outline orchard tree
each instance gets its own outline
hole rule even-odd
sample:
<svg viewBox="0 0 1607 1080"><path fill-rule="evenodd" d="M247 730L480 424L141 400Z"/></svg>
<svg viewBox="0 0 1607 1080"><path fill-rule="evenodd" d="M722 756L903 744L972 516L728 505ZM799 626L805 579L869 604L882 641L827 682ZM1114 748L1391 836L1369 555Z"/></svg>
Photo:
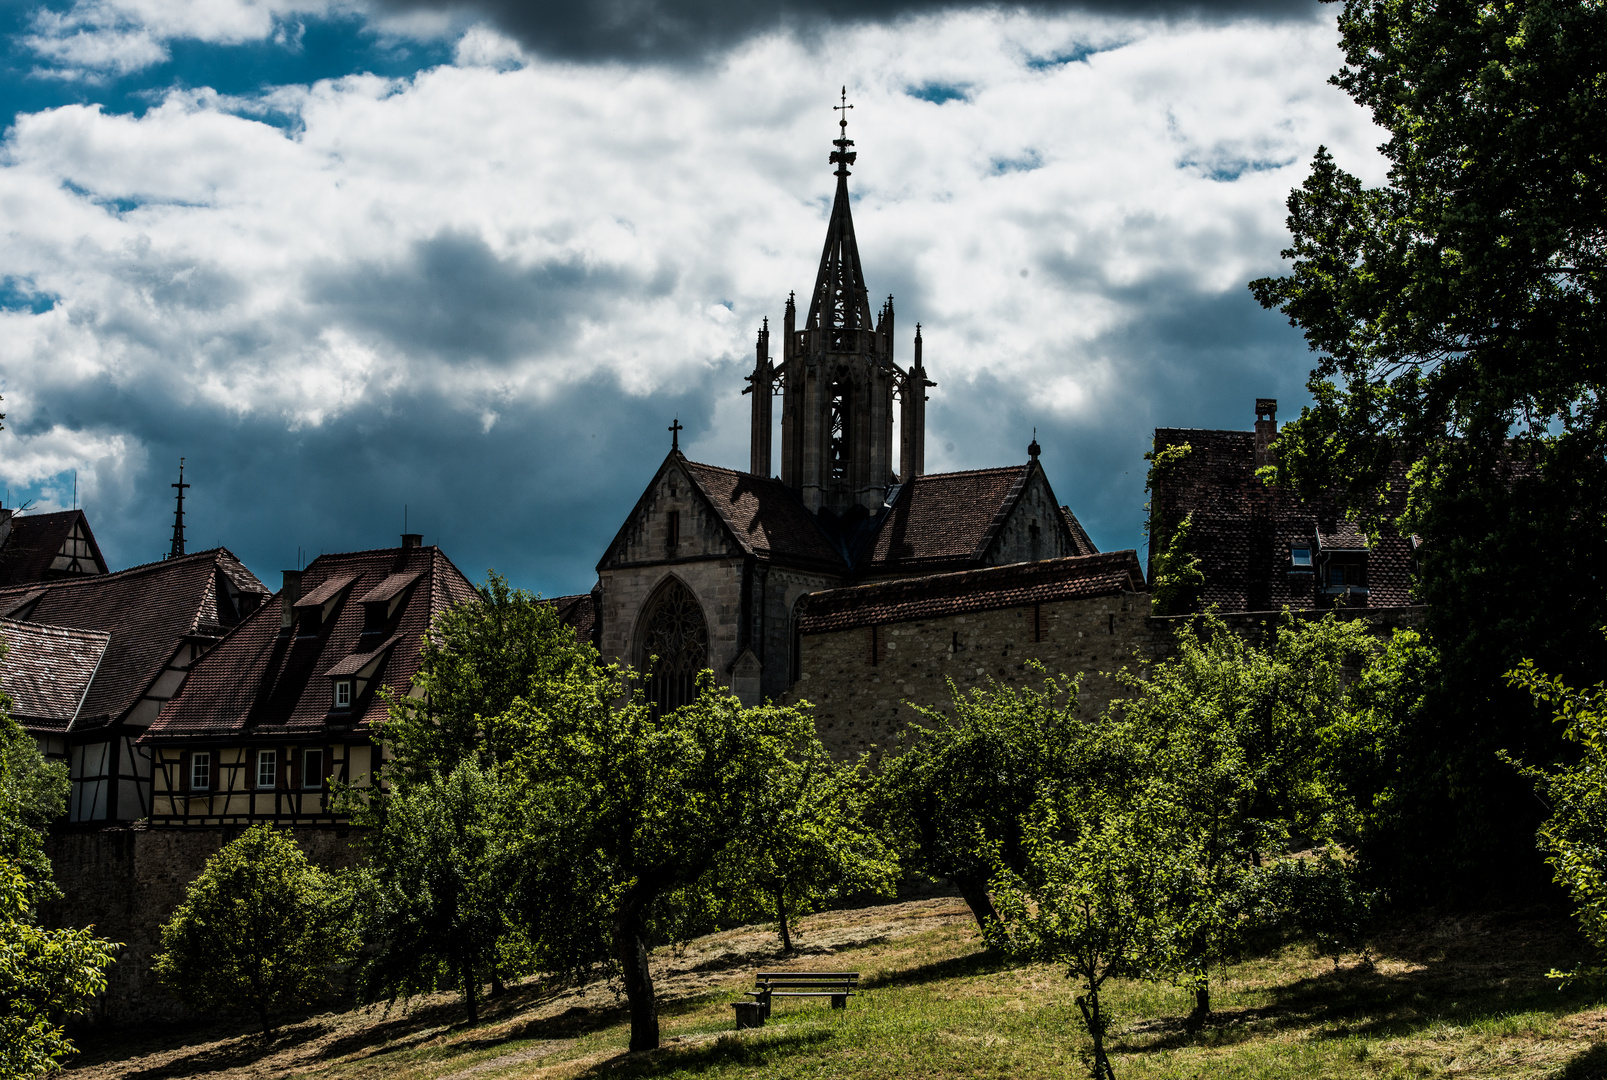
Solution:
<svg viewBox="0 0 1607 1080"><path fill-rule="evenodd" d="M868 787L862 763L835 763L812 733L796 754L775 766L765 801L758 810L747 842L736 848L739 864L729 872L735 883L755 893L748 910L765 911L774 918L785 952L793 952L792 925L795 918L819 910L834 899L857 894L893 895L898 874L898 860L865 819Z"/></svg>
<svg viewBox="0 0 1607 1080"><path fill-rule="evenodd" d="M1539 811L1524 784L1495 758L1501 748L1538 761L1557 753L1556 732L1536 722L1525 696L1501 686L1498 675L1526 656L1575 681L1588 672L1594 628L1607 621L1607 581L1596 571L1607 557L1607 168L1607 9L1592 0L1521 0L1498 4L1448 4L1432 0L1347 0L1338 21L1345 64L1334 80L1386 130L1387 181L1370 188L1321 148L1305 183L1288 197L1291 272L1250 283L1258 301L1287 315L1318 356L1308 385L1316 402L1278 437L1277 476L1308 494L1339 490L1364 522L1420 536L1418 596L1428 606L1426 632L1439 650L1443 676L1408 737L1414 748L1395 792L1422 840L1402 862L1398 891L1432 898L1449 882L1480 889L1493 873L1510 881L1523 866ZM1407 511L1400 522L1382 521L1395 460L1410 464Z"/></svg>
<svg viewBox="0 0 1607 1080"><path fill-rule="evenodd" d="M1088 744L1076 734L1084 722L1077 717L1078 679L1050 676L1038 687L1013 688L994 683L962 694L951 685L953 712L917 706L921 718L906 731L907 748L884 764L877 786L876 808L906 868L952 880L984 933L997 916L988 887L999 866L1020 871L1027 856L1023 820L1044 783L1061 781L1089 768L1089 762L1077 760L1077 752Z"/></svg>
<svg viewBox="0 0 1607 1080"><path fill-rule="evenodd" d="M513 794L500 782L496 767L483 768L467 757L446 775L426 776L357 811L356 821L369 826L369 862L361 878L371 950L359 978L364 997L408 997L452 985L462 991L469 1025L478 1023L479 986L495 977L499 953L519 936L512 901L517 871L515 855L516 822L506 811Z"/></svg>
<svg viewBox="0 0 1607 1080"><path fill-rule="evenodd" d="M154 970L160 980L181 1000L200 1009L239 1008L256 1013L265 1039L272 1036L274 1015L315 1001L329 986L330 968L349 960L358 942L349 905L333 875L311 864L290 834L263 823L252 827L214 854L187 891L186 898L161 929L162 952L155 957Z"/></svg>
<svg viewBox="0 0 1607 1080"><path fill-rule="evenodd" d="M527 922L543 950L558 951L557 937L574 933L584 945L601 937L621 970L631 1018L631 1050L653 1049L659 1045L659 1028L648 954L653 939L676 937L673 912L707 909L702 897L719 886L720 871L736 863L738 850L754 842L753 823L768 806L792 756L808 748L813 735L812 721L798 710L770 706L746 708L704 672L696 700L681 708L662 713L645 702L639 683L624 671L576 665L548 684L541 703L518 701L504 720L519 733L522 795Z"/></svg>

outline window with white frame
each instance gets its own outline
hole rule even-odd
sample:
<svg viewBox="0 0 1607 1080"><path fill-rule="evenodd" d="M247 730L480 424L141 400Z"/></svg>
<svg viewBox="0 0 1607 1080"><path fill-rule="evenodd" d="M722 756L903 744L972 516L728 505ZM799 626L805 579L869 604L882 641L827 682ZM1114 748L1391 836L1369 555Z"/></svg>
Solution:
<svg viewBox="0 0 1607 1080"><path fill-rule="evenodd" d="M1292 567L1300 569L1311 569L1313 565L1312 550L1308 547L1290 547L1290 561Z"/></svg>
<svg viewBox="0 0 1607 1080"><path fill-rule="evenodd" d="M324 779L324 755L322 749L310 749L303 750L301 783L304 789L320 789Z"/></svg>
<svg viewBox="0 0 1607 1080"><path fill-rule="evenodd" d="M277 780L277 751L272 749L257 750L257 763L256 786L260 788L272 789L275 785Z"/></svg>
<svg viewBox="0 0 1607 1080"><path fill-rule="evenodd" d="M211 786L212 766L211 753L207 751L197 751L192 753L190 760L189 789L193 791L209 791Z"/></svg>
<svg viewBox="0 0 1607 1080"><path fill-rule="evenodd" d="M344 709L351 707L352 683L348 680L337 680L334 684L334 707L338 709Z"/></svg>

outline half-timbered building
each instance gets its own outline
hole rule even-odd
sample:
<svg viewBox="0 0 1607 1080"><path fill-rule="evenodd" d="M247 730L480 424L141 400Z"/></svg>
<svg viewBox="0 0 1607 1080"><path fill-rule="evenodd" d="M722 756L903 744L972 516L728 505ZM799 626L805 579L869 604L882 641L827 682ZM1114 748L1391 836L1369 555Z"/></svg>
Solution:
<svg viewBox="0 0 1607 1080"><path fill-rule="evenodd" d="M37 514L23 514L11 509L0 508L0 586L104 574L109 571L83 511L75 510Z"/></svg>
<svg viewBox="0 0 1607 1080"><path fill-rule="evenodd" d="M320 556L301 571L286 571L278 597L238 625L218 647L194 665L189 678L139 742L152 759L152 827L235 826L269 820L297 827L343 824L331 800L331 781L366 784L379 765L374 726L387 715L381 688L407 694L418 669L425 631L439 612L474 595L473 586L439 549L410 533L399 548Z"/></svg>
<svg viewBox="0 0 1607 1080"><path fill-rule="evenodd" d="M183 682L192 664L260 606L269 591L232 553L220 547L110 573L79 574L0 587L0 634L8 648L0 668L0 686L13 698L16 717L48 757L68 761L71 781L68 821L83 826L138 820L149 815L150 758L135 744Z"/></svg>

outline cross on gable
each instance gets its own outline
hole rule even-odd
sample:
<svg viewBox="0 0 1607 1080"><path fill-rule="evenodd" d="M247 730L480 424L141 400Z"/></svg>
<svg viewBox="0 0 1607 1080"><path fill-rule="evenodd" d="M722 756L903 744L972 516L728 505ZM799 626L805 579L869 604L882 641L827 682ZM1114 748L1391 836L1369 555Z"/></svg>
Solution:
<svg viewBox="0 0 1607 1080"><path fill-rule="evenodd" d="M684 430L684 426L680 425L677 416L668 429L672 434L672 452L678 451L678 438L680 431Z"/></svg>

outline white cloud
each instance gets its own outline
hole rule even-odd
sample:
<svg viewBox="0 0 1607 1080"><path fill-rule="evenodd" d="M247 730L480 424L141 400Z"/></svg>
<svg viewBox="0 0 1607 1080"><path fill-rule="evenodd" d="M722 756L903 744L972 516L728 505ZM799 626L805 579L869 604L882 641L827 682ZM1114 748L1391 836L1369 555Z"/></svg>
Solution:
<svg viewBox="0 0 1607 1080"><path fill-rule="evenodd" d="M722 370L734 402L761 316L778 320L789 289L807 303L833 183L826 157L835 129L829 105L847 72L854 109L856 224L874 295L897 292L902 361L917 321L925 324L926 362L947 400L962 408L968 388L992 379L1022 407L1074 418L1101 415L1143 358L1111 353L1107 340L1163 317L1154 297L1242 295L1246 279L1277 268L1285 198L1320 142L1374 181L1380 173L1370 121L1324 79L1338 61L1332 24L1190 24L961 12L834 31L828 51L779 35L753 40L716 65L689 69L561 64L524 56L507 38L479 28L462 36L455 63L399 80L360 74L245 100L178 91L140 117L72 105L18 118L0 155L0 255L11 274L61 302L44 314L6 313L9 338L0 348L14 421L70 388L155 388L183 407L313 429L420 392L487 434L514 405L541 406L578 382L604 374L634 395L681 392ZM157 44L180 33L222 43L260 38L315 1L203 3L100 0L38 25L36 49L97 71L141 61L131 34ZM111 434L84 433L75 461L109 460ZM909 92L936 83L965 88L964 96L936 105ZM1092 43L1109 47L1075 63L1029 63ZM713 442L735 463L746 426Z"/></svg>

